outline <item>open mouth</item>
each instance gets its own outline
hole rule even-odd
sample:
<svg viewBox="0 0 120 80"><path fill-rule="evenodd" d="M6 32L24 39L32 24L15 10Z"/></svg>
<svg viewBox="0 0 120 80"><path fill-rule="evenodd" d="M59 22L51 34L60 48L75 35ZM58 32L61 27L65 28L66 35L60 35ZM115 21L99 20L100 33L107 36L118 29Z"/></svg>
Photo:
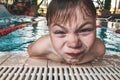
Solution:
<svg viewBox="0 0 120 80"><path fill-rule="evenodd" d="M80 52L78 52L74 53L76 52L70 53L65 53L72 58L78 58L83 56L84 55L84 51Z"/></svg>
<svg viewBox="0 0 120 80"><path fill-rule="evenodd" d="M72 53L67 53L67 55L68 55L75 58L79 56L81 54L77 53L78 54Z"/></svg>

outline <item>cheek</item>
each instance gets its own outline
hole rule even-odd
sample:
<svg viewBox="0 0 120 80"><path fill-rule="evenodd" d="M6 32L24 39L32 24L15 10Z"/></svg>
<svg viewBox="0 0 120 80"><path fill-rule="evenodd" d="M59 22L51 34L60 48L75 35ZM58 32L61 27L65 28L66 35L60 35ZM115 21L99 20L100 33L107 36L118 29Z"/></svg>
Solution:
<svg viewBox="0 0 120 80"><path fill-rule="evenodd" d="M89 36L82 38L82 40L84 44L84 46L85 44L87 48L90 48L94 45L96 37L95 35L89 35Z"/></svg>
<svg viewBox="0 0 120 80"><path fill-rule="evenodd" d="M51 40L53 45L56 50L58 50L62 48L63 47L63 43L64 43L62 39L54 37L51 37Z"/></svg>

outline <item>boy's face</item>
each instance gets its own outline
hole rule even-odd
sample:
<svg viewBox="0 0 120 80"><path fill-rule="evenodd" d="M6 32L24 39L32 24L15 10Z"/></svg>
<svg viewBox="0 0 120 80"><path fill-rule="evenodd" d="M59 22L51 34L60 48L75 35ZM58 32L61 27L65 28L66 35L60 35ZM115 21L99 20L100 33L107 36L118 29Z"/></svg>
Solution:
<svg viewBox="0 0 120 80"><path fill-rule="evenodd" d="M82 13L78 12L77 11L78 15L77 13L77 18L72 18L74 19L70 20L64 24L57 22L59 23L52 23L49 27L50 35L52 44L58 55L61 55L67 63L71 63L78 64L82 58L82 57L86 55L84 54L89 54L89 53L95 42L96 37L95 20L93 17L83 15L85 16L83 17Z"/></svg>

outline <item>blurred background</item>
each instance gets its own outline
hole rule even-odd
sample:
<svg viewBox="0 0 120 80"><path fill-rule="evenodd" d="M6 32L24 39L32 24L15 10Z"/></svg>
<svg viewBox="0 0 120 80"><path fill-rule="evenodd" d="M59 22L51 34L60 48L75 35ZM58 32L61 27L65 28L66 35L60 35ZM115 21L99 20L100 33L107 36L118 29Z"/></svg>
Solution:
<svg viewBox="0 0 120 80"><path fill-rule="evenodd" d="M49 4L51 1L52 0L0 0L0 4L4 4L9 11L13 14L21 15L29 15L34 16L41 15L45 16L46 12L46 9ZM93 0L93 2L96 8L97 12L97 14L98 16L107 17L111 14L120 14L120 0ZM28 14L28 12L32 12L30 13Z"/></svg>
<svg viewBox="0 0 120 80"><path fill-rule="evenodd" d="M22 52L27 51L27 48L29 44L30 44L42 36L46 34L48 34L49 31L48 31L46 18L45 18L47 10L47 7L51 1L52 0L0 0L0 52L10 51L11 52ZM120 0L93 0L93 2L96 8L97 17L96 20L96 27L97 25L96 32L97 30L96 36L102 40L105 44L106 48L106 53L113 54L120 54Z"/></svg>

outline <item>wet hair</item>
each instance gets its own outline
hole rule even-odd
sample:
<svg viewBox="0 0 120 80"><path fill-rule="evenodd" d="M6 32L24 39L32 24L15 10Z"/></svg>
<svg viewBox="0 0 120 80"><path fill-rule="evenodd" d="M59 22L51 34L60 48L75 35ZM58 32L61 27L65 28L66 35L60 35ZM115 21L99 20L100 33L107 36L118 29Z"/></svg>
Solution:
<svg viewBox="0 0 120 80"><path fill-rule="evenodd" d="M65 23L70 20L72 20L73 17L77 17L76 18L79 16L76 16L76 11L80 11L83 15L83 17L84 19L86 15L94 18L96 17L96 10L94 5L92 1L93 0L52 0L47 9L46 20L47 18L47 24L48 26L52 24L52 23L56 23L59 22L64 24Z"/></svg>

